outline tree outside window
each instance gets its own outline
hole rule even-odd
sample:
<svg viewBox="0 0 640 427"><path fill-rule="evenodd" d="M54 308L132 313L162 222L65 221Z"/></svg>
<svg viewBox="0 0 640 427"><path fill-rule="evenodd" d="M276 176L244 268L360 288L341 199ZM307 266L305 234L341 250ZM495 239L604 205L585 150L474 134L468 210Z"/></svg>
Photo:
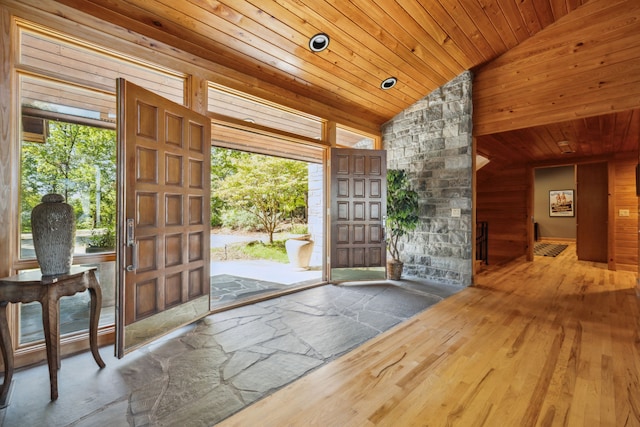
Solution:
<svg viewBox="0 0 640 427"><path fill-rule="evenodd" d="M41 202L42 196L49 193L62 194L67 202L73 207L76 217L77 241L76 254L82 246L90 246L94 243L109 244L112 251L115 234L116 208L116 130L105 129L84 125L58 121L47 121L48 133L43 143L24 141L22 145L21 194L21 233L31 234L30 214L32 209ZM23 243L21 253L22 258L30 258L33 254Z"/></svg>
<svg viewBox="0 0 640 427"><path fill-rule="evenodd" d="M269 237L269 243L273 243L273 235L280 226L287 222L306 219L306 211L308 187L308 168L305 162L255 154L241 153L234 154L230 151L218 148L213 150L213 169L217 170L217 177L212 178L212 197L215 217L219 217L221 223L225 223L225 215L232 215L237 225L243 214L248 215L247 222L252 222L255 227L267 233Z"/></svg>

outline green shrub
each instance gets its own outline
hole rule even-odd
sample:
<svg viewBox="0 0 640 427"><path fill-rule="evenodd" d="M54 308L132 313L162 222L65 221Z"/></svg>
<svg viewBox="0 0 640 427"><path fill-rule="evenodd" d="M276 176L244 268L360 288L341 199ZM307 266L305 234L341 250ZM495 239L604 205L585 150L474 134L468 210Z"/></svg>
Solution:
<svg viewBox="0 0 640 427"><path fill-rule="evenodd" d="M115 232L113 228L109 228L104 230L93 230L88 240L89 246L103 248L115 248L116 240Z"/></svg>
<svg viewBox="0 0 640 427"><path fill-rule="evenodd" d="M258 231L260 226L258 221L255 216L248 212L241 210L228 209L223 211L221 217L222 227L232 229L253 230Z"/></svg>
<svg viewBox="0 0 640 427"><path fill-rule="evenodd" d="M290 233L293 234L309 234L309 229L307 224L293 224L290 229Z"/></svg>

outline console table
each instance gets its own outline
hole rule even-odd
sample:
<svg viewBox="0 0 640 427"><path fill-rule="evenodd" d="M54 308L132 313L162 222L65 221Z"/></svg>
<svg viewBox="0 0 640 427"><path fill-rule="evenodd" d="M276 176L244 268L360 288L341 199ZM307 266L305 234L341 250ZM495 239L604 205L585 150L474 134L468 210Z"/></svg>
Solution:
<svg viewBox="0 0 640 427"><path fill-rule="evenodd" d="M6 406L14 369L13 348L7 321L7 303L27 303L37 301L41 304L42 308L43 325L50 381L51 400L58 399L57 372L60 367L59 299L64 296L70 296L89 289L91 300L89 334L91 351L95 360L99 367L103 368L105 364L98 352L97 335L102 299L101 288L95 275L96 267L85 267L73 266L69 274L54 276L43 276L39 270L26 271L13 276L0 279L0 348L4 362L4 380L0 393L0 407Z"/></svg>

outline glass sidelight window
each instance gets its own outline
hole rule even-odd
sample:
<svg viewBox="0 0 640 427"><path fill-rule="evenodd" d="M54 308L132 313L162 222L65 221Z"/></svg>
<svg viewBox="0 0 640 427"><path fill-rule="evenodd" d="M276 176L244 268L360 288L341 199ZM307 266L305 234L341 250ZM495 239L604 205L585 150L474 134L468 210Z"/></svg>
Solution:
<svg viewBox="0 0 640 427"><path fill-rule="evenodd" d="M22 109L22 130L20 188L20 259L31 259L35 257L31 233L30 213L39 204L43 195L50 193L60 193L73 208L76 220L76 238L75 255L115 251L116 195L116 145L115 118L100 121L99 111L88 103L83 108L61 105L58 100L73 96L99 101L107 105L115 102L114 97L55 82L24 76L21 79ZM48 101L43 92L55 94L55 101Z"/></svg>
<svg viewBox="0 0 640 427"><path fill-rule="evenodd" d="M19 225L20 229L19 250L20 259L25 263L35 259L30 218L31 212L45 194L58 192L73 207L76 221L76 235L74 258L76 264L86 255L97 256L103 260L90 264L98 267L97 273L103 292L100 326L113 325L115 315L115 262L112 257L115 247L116 205L116 143L115 116L109 114L115 103L115 96L67 84L25 75L19 78L21 100L20 193ZM62 335L88 330L89 294L85 292L60 300L60 326ZM20 305L19 344L24 345L43 340L42 314L39 302ZM85 101L81 104L72 102L73 99ZM110 259L99 255L110 255Z"/></svg>
<svg viewBox="0 0 640 427"><path fill-rule="evenodd" d="M117 52L48 30L17 18L17 33L16 80L19 97L19 108L17 112L19 136L17 151L20 163L18 178L17 237L15 270L37 268L31 232L30 213L46 193L62 194L75 211L76 229L74 264L96 266L103 297L100 327L114 325L115 312L116 158L116 78L123 77L180 104L186 103L188 75L156 66ZM60 299L60 327L62 335L81 333L88 328L89 294L85 292ZM19 345L29 345L43 340L41 308L39 303L18 305Z"/></svg>

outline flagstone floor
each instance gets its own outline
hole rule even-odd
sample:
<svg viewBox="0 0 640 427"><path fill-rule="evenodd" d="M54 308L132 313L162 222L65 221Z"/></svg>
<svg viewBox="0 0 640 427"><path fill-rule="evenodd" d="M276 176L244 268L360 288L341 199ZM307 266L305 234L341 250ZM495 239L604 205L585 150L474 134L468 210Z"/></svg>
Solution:
<svg viewBox="0 0 640 427"><path fill-rule="evenodd" d="M182 426L210 426L352 349L454 293L460 288L415 281L384 282L361 284L326 285L215 314L176 332L119 360L112 356L113 347L102 347L100 352L107 365L102 371L97 367L90 354L85 353L63 359L59 375L59 400L50 403L47 367L43 365L16 371L10 406L0 411L0 425L7 426Z"/></svg>

